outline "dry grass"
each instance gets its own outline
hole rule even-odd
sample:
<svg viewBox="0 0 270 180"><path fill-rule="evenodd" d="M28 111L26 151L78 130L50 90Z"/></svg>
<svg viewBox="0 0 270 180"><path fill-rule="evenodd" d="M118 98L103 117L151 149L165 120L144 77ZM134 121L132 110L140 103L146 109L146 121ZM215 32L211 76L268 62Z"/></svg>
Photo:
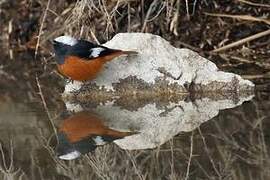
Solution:
<svg viewBox="0 0 270 180"><path fill-rule="evenodd" d="M4 150L2 144L0 144L1 161L0 162L1 163L0 168L0 175L1 179L6 180L11 180L16 179L20 180L24 179L25 175L23 171L19 168L16 168L14 164L14 149L12 141L10 141L10 150L8 153L8 157Z"/></svg>
<svg viewBox="0 0 270 180"><path fill-rule="evenodd" d="M36 7L22 8L27 6L27 0L21 0L17 8L26 14L24 18L3 18L3 22L8 24L7 28L3 28L3 37L14 47L14 43L18 45L20 50L26 48L34 49L36 55L38 50L39 56L45 56L44 66L50 66L53 62L50 56L50 45L49 40L62 34L68 34L80 38L84 38L95 42L99 44L109 40L117 33L122 32L147 32L160 35L171 42L175 47L186 47L198 52L202 55L217 63L217 65L223 69L249 76L259 73L265 80L269 79L268 75L270 63L269 58L269 41L269 4L265 1L256 2L245 0L211 1L183 0L185 1L175 0L150 1L140 0L93 0L95 1L82 0L75 2L57 2L29 0L30 4L37 4ZM34 23L32 29L24 29L19 26L24 23ZM16 46L14 48L9 48L9 56L13 58L17 51ZM231 55L240 59L247 59L250 63L240 62L231 58ZM17 30L25 33L22 38L16 34ZM257 83L261 83L256 76L252 76ZM225 49L228 60L223 56ZM263 66L258 66L255 64L263 64ZM247 53L247 49L253 53Z"/></svg>

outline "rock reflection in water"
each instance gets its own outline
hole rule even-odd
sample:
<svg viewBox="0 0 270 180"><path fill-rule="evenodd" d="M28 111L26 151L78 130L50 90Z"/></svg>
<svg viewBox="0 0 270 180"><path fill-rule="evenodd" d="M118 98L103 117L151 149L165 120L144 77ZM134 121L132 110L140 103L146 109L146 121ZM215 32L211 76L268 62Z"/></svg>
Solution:
<svg viewBox="0 0 270 180"><path fill-rule="evenodd" d="M93 151L99 146L104 145L113 141L117 139L120 139L126 136L128 136L135 133L126 132L122 132L111 129L104 124L104 120L95 114L89 111L83 111L72 115L63 121L59 128L58 136L59 142L56 150L59 158L66 160L70 160L78 158L82 154L89 153L87 152Z"/></svg>
<svg viewBox="0 0 270 180"><path fill-rule="evenodd" d="M117 101L108 102L104 104L98 104L94 105L90 103L74 104L66 103L67 109L70 111L77 111L81 105L81 109L90 109L98 115L100 119L104 120L107 126L118 131L135 131L140 132L133 135L122 138L114 141L120 148L130 150L155 148L163 144L181 132L188 132L193 130L200 126L202 123L207 121L218 115L219 111L225 109L232 108L242 104L244 101L248 101L252 99L254 95L247 95L249 96L237 97L237 101L234 99L228 99L224 98L218 99L203 98L190 101L179 100L178 102L154 102L142 104L140 103L140 107L133 109L135 101L130 100L131 104L131 108L127 104L124 106L117 104Z"/></svg>

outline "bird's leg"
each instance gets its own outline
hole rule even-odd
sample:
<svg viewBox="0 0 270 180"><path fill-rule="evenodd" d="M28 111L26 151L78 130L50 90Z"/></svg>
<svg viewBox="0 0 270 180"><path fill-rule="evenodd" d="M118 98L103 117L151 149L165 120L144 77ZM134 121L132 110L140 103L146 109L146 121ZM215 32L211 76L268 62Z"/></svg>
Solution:
<svg viewBox="0 0 270 180"><path fill-rule="evenodd" d="M74 80L70 80L69 83L66 84L65 88L65 92L68 93L74 93L72 94L79 92L80 88L81 89L83 82L78 81Z"/></svg>
<svg viewBox="0 0 270 180"><path fill-rule="evenodd" d="M74 80L70 79L72 78L67 78L66 80L66 84L71 83L73 84Z"/></svg>

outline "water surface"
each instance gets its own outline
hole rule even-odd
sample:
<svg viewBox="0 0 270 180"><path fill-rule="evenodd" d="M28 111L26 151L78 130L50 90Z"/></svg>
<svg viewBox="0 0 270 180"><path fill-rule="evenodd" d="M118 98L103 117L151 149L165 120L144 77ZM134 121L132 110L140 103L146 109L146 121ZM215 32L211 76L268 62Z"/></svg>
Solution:
<svg viewBox="0 0 270 180"><path fill-rule="evenodd" d="M194 101L184 101L177 104L168 102L166 106L155 103L145 104L135 110L128 107L121 107L108 103L96 105L69 105L68 110L63 108L61 112L55 112L54 108L50 108L51 119L57 131L56 135L46 112L40 103L33 103L17 102L10 98L2 98L0 105L0 138L3 155L1 159L1 179L9 177L28 179L155 179L184 179L187 174L190 179L215 179L219 178L226 179L269 179L269 155L268 150L270 146L269 133L269 97L267 93L258 92L252 100L243 102L234 102L230 100L212 101L201 99Z"/></svg>

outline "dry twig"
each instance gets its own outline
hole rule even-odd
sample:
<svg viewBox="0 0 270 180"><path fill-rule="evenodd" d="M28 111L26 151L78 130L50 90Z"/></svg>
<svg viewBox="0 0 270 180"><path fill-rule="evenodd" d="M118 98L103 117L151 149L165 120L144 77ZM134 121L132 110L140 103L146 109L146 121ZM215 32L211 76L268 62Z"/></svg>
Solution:
<svg viewBox="0 0 270 180"><path fill-rule="evenodd" d="M242 75L242 76L244 79L253 80L257 79L270 78L270 76L266 74L257 74L255 75Z"/></svg>
<svg viewBox="0 0 270 180"><path fill-rule="evenodd" d="M246 0L236 0L238 1L249 5L263 7L270 8L270 5L258 3L251 2Z"/></svg>
<svg viewBox="0 0 270 180"><path fill-rule="evenodd" d="M130 153L131 152L126 151L126 152L130 159L132 163L134 169L137 175L140 180L144 180L145 178L139 169L138 170L137 164L134 158Z"/></svg>
<svg viewBox="0 0 270 180"><path fill-rule="evenodd" d="M210 154L208 147L206 143L205 137L203 135L199 127L198 130L202 138L203 144L204 144L206 153L211 163L213 168L217 175L218 175L219 179L221 179L221 175L218 170L215 164L213 159Z"/></svg>
<svg viewBox="0 0 270 180"><path fill-rule="evenodd" d="M203 13L209 16L222 17L232 18L237 19L251 21L263 22L269 25L270 25L270 20L256 17L248 15L233 15L225 14L209 13Z"/></svg>
<svg viewBox="0 0 270 180"><path fill-rule="evenodd" d="M185 179L186 180L188 179L189 175L191 162L193 154L193 135L194 131L193 130L190 138L191 143L190 141L190 153L188 163L186 174Z"/></svg>
<svg viewBox="0 0 270 180"><path fill-rule="evenodd" d="M185 0L186 10L188 20L190 20L190 17L188 4L188 0Z"/></svg>
<svg viewBox="0 0 270 180"><path fill-rule="evenodd" d="M213 50L211 52L215 53L219 52L224 51L233 47L238 46L240 45L256 39L260 38L264 36L266 36L270 34L270 29L267 30L259 33L258 33L254 35L252 35L243 39L237 41L224 46Z"/></svg>
<svg viewBox="0 0 270 180"><path fill-rule="evenodd" d="M47 14L47 12L48 12L51 0L48 0L46 8L42 19L41 24L37 38L37 42L35 50L35 57L36 57L38 49L40 42L40 37L42 33L44 24Z"/></svg>
<svg viewBox="0 0 270 180"><path fill-rule="evenodd" d="M17 175L20 175L21 178L24 174L24 173L20 168L16 169L14 166L14 147L12 141L10 141L10 150L9 154L10 158L9 162L10 161L9 165L7 164L7 160L5 156L4 150L1 143L0 144L0 155L2 162L2 167L0 164L0 173L4 175L4 180L15 179L16 176L17 178Z"/></svg>
<svg viewBox="0 0 270 180"><path fill-rule="evenodd" d="M50 122L54 132L57 139L57 143L58 141L57 131L55 126L53 122L53 119L51 115L47 106L47 103L46 102L43 94L42 91L39 81L38 77L36 75L36 81L38 88L39 92L38 93L40 96L45 110Z"/></svg>
<svg viewBox="0 0 270 180"><path fill-rule="evenodd" d="M178 36L179 35L178 32L179 19L180 3L181 3L180 0L177 0L176 10L170 24L170 31L174 33L174 35Z"/></svg>
<svg viewBox="0 0 270 180"><path fill-rule="evenodd" d="M145 18L144 21L141 31L142 32L144 32L148 21L150 14L151 16L152 11L156 9L158 2L158 0L154 0L150 5L150 7L149 7Z"/></svg>

